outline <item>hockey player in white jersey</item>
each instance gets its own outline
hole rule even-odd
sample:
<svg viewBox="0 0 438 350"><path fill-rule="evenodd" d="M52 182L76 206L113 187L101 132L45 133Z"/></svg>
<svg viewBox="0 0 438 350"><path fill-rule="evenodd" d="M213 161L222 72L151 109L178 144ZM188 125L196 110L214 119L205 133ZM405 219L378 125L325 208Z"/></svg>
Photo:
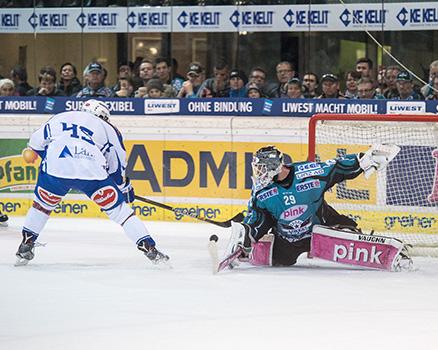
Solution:
<svg viewBox="0 0 438 350"><path fill-rule="evenodd" d="M84 103L81 111L64 112L56 115L32 134L28 145L42 158L33 204L29 210L22 229L23 238L16 254L17 258L17 265L24 265L34 258L34 250L35 244L52 211L67 193L72 189L80 190L96 203L107 214L109 218L122 226L126 234L153 263L165 262L170 258L156 249L155 243L146 228L128 204L134 200L134 191L129 181L125 176L126 154L121 133L109 122L110 113L103 101L89 100Z"/></svg>

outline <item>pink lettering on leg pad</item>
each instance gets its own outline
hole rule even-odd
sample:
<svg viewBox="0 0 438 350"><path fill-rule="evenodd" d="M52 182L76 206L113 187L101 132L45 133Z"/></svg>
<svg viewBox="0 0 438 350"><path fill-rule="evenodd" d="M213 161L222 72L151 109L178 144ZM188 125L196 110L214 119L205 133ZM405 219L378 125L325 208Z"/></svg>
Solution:
<svg viewBox="0 0 438 350"><path fill-rule="evenodd" d="M311 253L313 257L345 264L385 270L391 271L393 263L403 246L403 243L398 240L387 237L352 233L317 225L313 228L311 243Z"/></svg>

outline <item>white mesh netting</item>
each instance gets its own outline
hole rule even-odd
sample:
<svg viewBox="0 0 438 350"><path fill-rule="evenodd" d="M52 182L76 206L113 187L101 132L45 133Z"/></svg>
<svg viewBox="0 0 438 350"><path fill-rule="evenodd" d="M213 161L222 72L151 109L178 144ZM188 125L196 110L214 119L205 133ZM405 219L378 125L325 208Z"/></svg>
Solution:
<svg viewBox="0 0 438 350"><path fill-rule="evenodd" d="M380 143L395 144L401 147L401 151L388 166L386 170L373 175L368 181L362 176L335 186L326 198L336 209L354 218L365 232L372 230L379 234L394 235L415 247L413 254L438 256L438 118L429 122L421 121L421 116L403 117L411 121L385 121L389 116L373 116L368 120L340 120L344 117L339 114L339 120L325 120L317 122L314 140L310 139L309 143L314 142L316 158L323 161L340 155L367 151L369 146Z"/></svg>

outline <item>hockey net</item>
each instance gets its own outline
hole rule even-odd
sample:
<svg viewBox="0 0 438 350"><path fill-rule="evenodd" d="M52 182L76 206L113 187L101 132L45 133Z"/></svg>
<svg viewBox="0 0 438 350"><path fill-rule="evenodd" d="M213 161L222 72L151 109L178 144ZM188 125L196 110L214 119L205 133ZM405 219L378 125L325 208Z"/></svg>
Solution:
<svg viewBox="0 0 438 350"><path fill-rule="evenodd" d="M309 160L325 161L346 154L365 152L371 145L382 143L399 145L402 149L385 170L374 174L367 180L362 176L334 186L326 195L326 200L338 210L354 219L365 233L374 230L376 234L394 235L413 246L412 255L438 256L438 115L323 115L312 116L309 123Z"/></svg>

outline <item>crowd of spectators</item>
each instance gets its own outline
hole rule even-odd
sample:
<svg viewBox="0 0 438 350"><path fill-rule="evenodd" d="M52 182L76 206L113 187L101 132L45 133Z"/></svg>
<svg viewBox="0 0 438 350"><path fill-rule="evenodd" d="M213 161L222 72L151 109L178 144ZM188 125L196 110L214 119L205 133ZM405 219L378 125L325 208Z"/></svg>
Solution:
<svg viewBox="0 0 438 350"><path fill-rule="evenodd" d="M232 69L225 63L218 63L213 68L213 76L206 77L204 67L198 62L192 62L187 68L185 74L178 74L176 59L171 61L165 58L158 58L153 61L146 59L138 59L136 64L129 62L119 63L116 83L112 86L106 85L107 71L103 65L98 62L88 63L80 78L76 68L72 63L66 62L61 66L58 79L56 70L49 66L41 67L38 76L38 85L33 87L28 84L26 71L23 67L15 66L10 73L10 78L0 79L0 96L66 96L98 98L102 97L173 98L243 97L254 98L295 98L381 99L402 100L438 100L438 60L430 64L428 85L420 86L415 84L411 73L396 66L379 67L377 79L373 80L373 62L368 58L360 58L351 70L345 73L343 81L335 74L327 73L320 76L313 72L305 72L300 78L291 62L283 61L276 64L276 78L269 81L265 68L259 67L250 68L248 76L243 69Z"/></svg>

